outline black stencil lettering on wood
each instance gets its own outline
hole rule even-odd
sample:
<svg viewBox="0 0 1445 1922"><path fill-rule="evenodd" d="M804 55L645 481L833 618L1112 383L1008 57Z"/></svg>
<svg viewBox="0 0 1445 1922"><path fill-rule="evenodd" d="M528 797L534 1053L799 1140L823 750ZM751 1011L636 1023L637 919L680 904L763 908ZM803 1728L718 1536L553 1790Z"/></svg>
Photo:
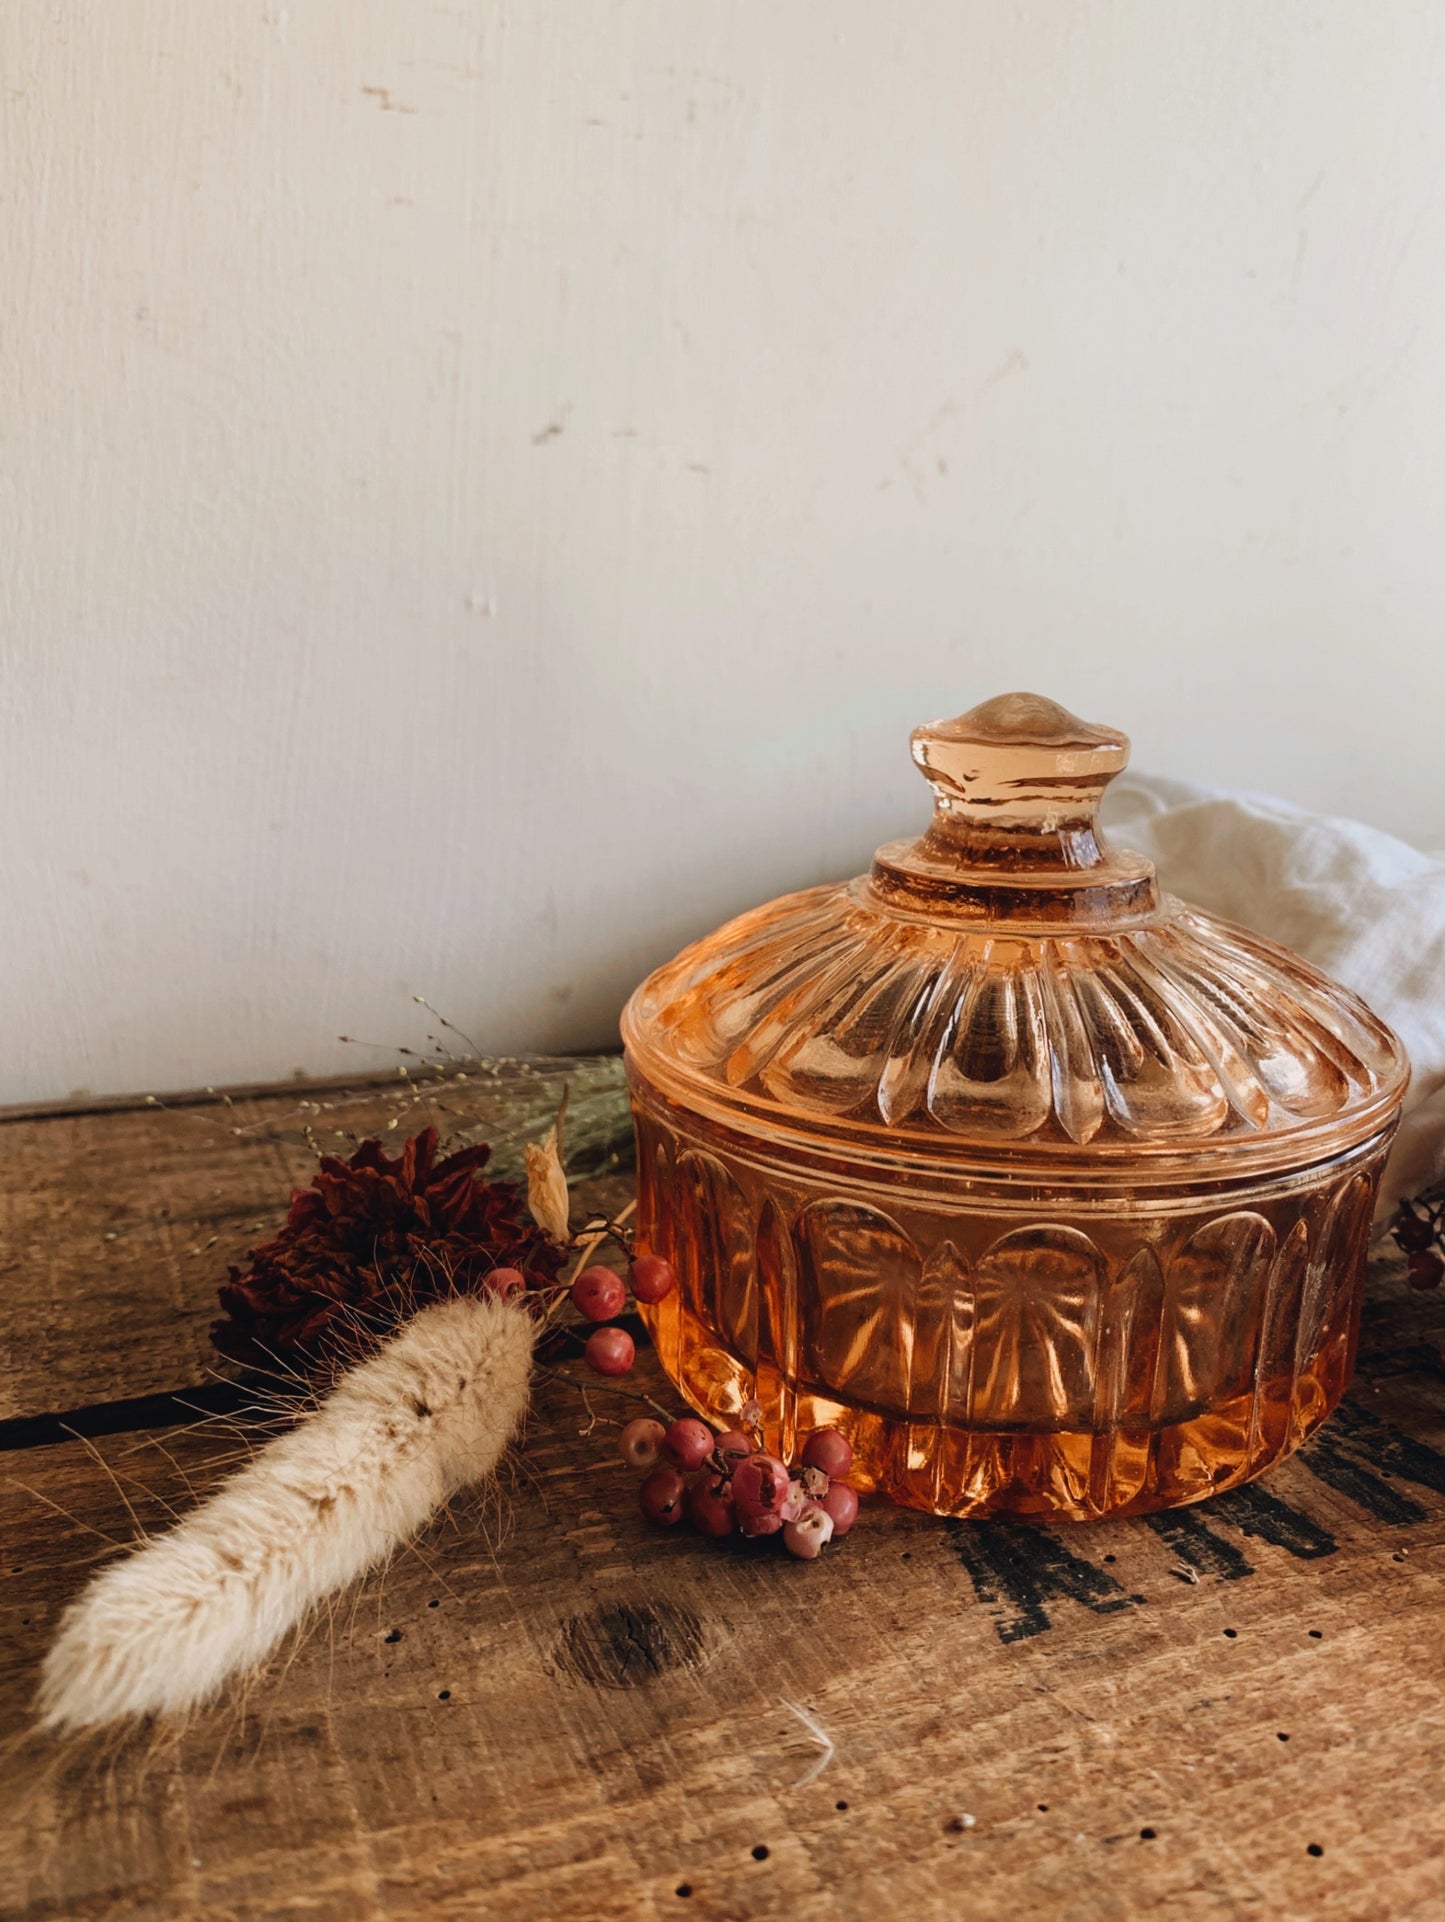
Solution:
<svg viewBox="0 0 1445 1922"><path fill-rule="evenodd" d="M1143 1519L1147 1526L1160 1537L1185 1564L1202 1573L1212 1574L1223 1580L1234 1580L1252 1575L1256 1570L1235 1545L1209 1529L1199 1514L1192 1507L1146 1515Z"/></svg>
<svg viewBox="0 0 1445 1922"><path fill-rule="evenodd" d="M1351 1499L1378 1521L1391 1525L1404 1525L1426 1519L1427 1509L1374 1473L1358 1457L1356 1444L1341 1427L1326 1425L1299 1454L1302 1464L1318 1479Z"/></svg>
<svg viewBox="0 0 1445 1922"><path fill-rule="evenodd" d="M1369 1463L1435 1493L1445 1495L1445 1454L1347 1402L1338 1409L1319 1438L1337 1437L1344 1440Z"/></svg>
<svg viewBox="0 0 1445 1922"><path fill-rule="evenodd" d="M1258 1483L1241 1485L1211 1500L1208 1512L1212 1518L1227 1521L1246 1535L1262 1539L1300 1559L1316 1559L1336 1553L1338 1545L1333 1535L1306 1515L1290 1507Z"/></svg>
<svg viewBox="0 0 1445 1922"><path fill-rule="evenodd" d="M1402 1342L1386 1345L1382 1339L1367 1352L1362 1336L1362 1344L1356 1367L1357 1376L1366 1381L1386 1380L1404 1375L1418 1374L1440 1380L1445 1379L1445 1357L1438 1342L1418 1341Z"/></svg>
<svg viewBox="0 0 1445 1922"><path fill-rule="evenodd" d="M1045 1528L1001 1523L954 1522L949 1525L952 1547L969 1574L979 1602L1001 1605L1006 1612L995 1620L996 1632L1005 1644L1031 1638L1052 1626L1045 1603L1069 1599L1100 1615L1118 1612L1140 1599L1126 1594L1111 1576L1076 1556Z"/></svg>

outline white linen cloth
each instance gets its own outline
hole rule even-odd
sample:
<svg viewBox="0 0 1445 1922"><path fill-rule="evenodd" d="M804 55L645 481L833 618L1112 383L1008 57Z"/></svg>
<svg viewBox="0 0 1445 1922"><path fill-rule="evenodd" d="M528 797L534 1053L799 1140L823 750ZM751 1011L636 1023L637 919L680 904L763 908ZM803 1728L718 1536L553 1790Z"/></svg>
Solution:
<svg viewBox="0 0 1445 1922"><path fill-rule="evenodd" d="M1403 1041L1413 1069L1404 1118L1386 1169L1376 1220L1388 1219L1398 1202L1445 1175L1445 853L1426 853L1361 822L1319 815L1268 795L1224 791L1164 777L1126 773L1110 786L1101 815L1105 833L1115 845L1138 850L1156 862L1163 886L1186 900L1284 944L1360 995Z"/></svg>

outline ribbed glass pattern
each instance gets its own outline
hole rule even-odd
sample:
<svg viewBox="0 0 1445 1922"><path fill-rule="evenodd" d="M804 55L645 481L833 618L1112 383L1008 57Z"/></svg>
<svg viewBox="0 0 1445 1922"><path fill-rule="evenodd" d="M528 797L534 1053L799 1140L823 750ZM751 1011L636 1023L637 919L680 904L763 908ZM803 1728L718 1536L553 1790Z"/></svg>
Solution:
<svg viewBox="0 0 1445 1922"><path fill-rule="evenodd" d="M677 1295L648 1313L664 1365L703 1412L724 1422L756 1398L775 1447L818 1425L840 1425L853 1439L864 1479L901 1501L948 1514L1096 1517L1188 1502L1251 1477L1297 1446L1337 1402L1350 1377L1373 1198L1386 1143L1377 1140L1309 1178L1261 1194L1136 1199L1115 1210L1022 1209L1006 1191L949 1208L904 1186L871 1199L802 1160L761 1168L751 1152L637 1090L641 1217L647 1244L672 1259L681 1281Z"/></svg>
<svg viewBox="0 0 1445 1922"><path fill-rule="evenodd" d="M865 885L819 887L769 904L727 925L650 977L633 1005L650 1053L685 1080L802 1125L828 1120L905 1135L943 1133L981 1144L1037 1142L1062 1148L1121 1142L1164 1147L1237 1135L1283 1137L1359 1110L1399 1081L1399 1056L1388 1034L1360 1002L1275 944L1169 900L1149 923L1106 933L1032 934L928 925L899 918L870 899Z"/></svg>

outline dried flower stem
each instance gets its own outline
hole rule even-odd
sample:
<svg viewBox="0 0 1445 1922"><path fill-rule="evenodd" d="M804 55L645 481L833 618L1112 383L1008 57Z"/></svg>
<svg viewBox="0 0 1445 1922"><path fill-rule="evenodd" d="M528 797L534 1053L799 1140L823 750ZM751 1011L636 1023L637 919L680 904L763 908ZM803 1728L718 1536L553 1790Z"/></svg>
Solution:
<svg viewBox="0 0 1445 1922"><path fill-rule="evenodd" d="M539 1376L588 1393L601 1392L624 1397L630 1401L643 1403L669 1425L676 1419L676 1411L669 1409L644 1392L598 1380L584 1384L577 1378L539 1364L535 1371Z"/></svg>
<svg viewBox="0 0 1445 1922"><path fill-rule="evenodd" d="M580 1238L574 1238L573 1245L578 1251L576 1263L567 1279L567 1286L588 1264L591 1257L604 1242L610 1239L618 1243L625 1252L630 1252L632 1238L624 1233L623 1225L636 1210L636 1201L629 1202L616 1218L604 1220L594 1231L591 1221L579 1232Z"/></svg>

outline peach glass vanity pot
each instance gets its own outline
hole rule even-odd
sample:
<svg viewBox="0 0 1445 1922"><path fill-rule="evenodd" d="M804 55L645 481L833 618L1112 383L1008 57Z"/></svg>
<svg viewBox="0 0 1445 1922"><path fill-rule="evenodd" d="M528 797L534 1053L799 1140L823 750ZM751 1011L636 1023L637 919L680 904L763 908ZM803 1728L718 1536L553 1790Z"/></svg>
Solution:
<svg viewBox="0 0 1445 1922"><path fill-rule="evenodd" d="M1035 696L1015 693L914 733L911 751L937 797L925 835L880 848L869 876L784 897L736 919L649 977L622 1017L638 1145L640 1244L674 1263L680 1288L647 1314L665 1369L697 1408L722 1421L756 1397L772 1447L831 1423L853 1439L859 1479L902 1502L944 1514L1090 1518L1184 1504L1254 1476L1297 1446L1338 1402L1351 1374L1373 1198L1409 1073L1399 1043L1362 1003L1287 950L1161 894L1149 862L1106 846L1094 818L1105 785L1127 761L1128 740Z"/></svg>

